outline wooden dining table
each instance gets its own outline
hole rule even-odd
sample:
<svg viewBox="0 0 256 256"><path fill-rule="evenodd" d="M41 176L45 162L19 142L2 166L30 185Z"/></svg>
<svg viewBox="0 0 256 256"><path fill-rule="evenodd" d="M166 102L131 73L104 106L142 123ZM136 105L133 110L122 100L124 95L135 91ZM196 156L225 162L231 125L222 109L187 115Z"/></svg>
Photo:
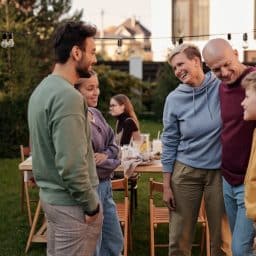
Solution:
<svg viewBox="0 0 256 256"><path fill-rule="evenodd" d="M161 173L162 171L162 165L160 160L152 160L151 162L145 163L142 162L141 164L137 165L134 171L134 172L139 173ZM22 171L32 171L32 157L29 157L24 161L19 164L19 170ZM122 167L121 166L114 170L118 172L122 171Z"/></svg>

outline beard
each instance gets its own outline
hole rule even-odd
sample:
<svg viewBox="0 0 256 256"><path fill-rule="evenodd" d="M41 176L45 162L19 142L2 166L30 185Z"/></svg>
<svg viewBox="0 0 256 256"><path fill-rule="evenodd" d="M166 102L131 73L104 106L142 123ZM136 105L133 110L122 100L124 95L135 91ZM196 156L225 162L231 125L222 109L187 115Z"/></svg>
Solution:
<svg viewBox="0 0 256 256"><path fill-rule="evenodd" d="M90 66L87 65L89 64L85 64L84 58L84 54L82 58L77 64L76 69L76 71L77 73L80 78L90 78L91 76L90 69L89 71L90 67Z"/></svg>
<svg viewBox="0 0 256 256"><path fill-rule="evenodd" d="M87 68L87 70L83 68L80 67L76 67L76 71L79 77L82 78L90 78L91 76L90 72Z"/></svg>

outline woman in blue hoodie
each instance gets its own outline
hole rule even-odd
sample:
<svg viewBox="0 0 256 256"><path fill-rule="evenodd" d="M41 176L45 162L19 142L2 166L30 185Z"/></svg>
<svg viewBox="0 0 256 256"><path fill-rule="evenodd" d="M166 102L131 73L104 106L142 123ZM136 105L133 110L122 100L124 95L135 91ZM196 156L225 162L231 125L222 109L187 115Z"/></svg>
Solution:
<svg viewBox="0 0 256 256"><path fill-rule="evenodd" d="M163 115L163 122L164 128L162 136L162 142L163 150L162 157L164 188L163 198L170 211L169 248L169 255L175 256L180 255L184 256L191 255L191 251L195 228L202 198L204 194L206 210L210 233L211 241L211 255L225 255L221 249L221 220L224 209L222 190L222 184L220 168L221 162L221 143L220 139L221 123L219 99L218 91L220 82L211 72L204 74L202 66L201 54L196 46L189 44L182 44L175 48L168 57L168 61L172 68L176 76L182 83L166 97Z"/></svg>

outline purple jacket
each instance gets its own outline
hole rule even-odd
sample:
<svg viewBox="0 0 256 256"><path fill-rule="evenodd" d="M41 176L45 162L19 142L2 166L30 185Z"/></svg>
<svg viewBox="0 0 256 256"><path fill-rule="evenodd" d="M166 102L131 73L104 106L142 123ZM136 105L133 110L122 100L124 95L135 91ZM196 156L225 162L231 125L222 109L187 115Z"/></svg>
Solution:
<svg viewBox="0 0 256 256"><path fill-rule="evenodd" d="M119 152L119 148L116 143L114 133L112 129L108 124L104 118L100 111L95 108L89 107L88 109L92 114L95 122L90 122L91 126L92 143L93 149L95 153L103 153L107 154L108 158L103 162L99 165L96 166L99 179L100 180L111 178L114 169L120 165L120 159L118 159Z"/></svg>

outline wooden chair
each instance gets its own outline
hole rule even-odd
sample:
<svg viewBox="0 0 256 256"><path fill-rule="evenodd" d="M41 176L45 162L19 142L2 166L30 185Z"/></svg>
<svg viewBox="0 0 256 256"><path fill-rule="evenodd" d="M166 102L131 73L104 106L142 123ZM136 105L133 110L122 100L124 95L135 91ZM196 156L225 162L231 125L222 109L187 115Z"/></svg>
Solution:
<svg viewBox="0 0 256 256"><path fill-rule="evenodd" d="M137 191L138 185L138 180L140 176L138 173L134 173L136 174L134 175L129 178L128 179L128 191L130 191L130 207L129 205L130 211L130 216L132 222L133 213L134 209L137 209L138 203L138 195ZM118 179L122 179L124 177L123 173L114 173L114 178L113 176L112 180ZM124 189L120 189L120 191L122 190Z"/></svg>
<svg viewBox="0 0 256 256"><path fill-rule="evenodd" d="M150 195L149 202L150 224L150 256L155 256L155 248L159 248L168 247L168 243L163 244L155 243L155 229L157 228L158 224L169 224L169 211L167 207L165 206L159 207L161 206L156 206L155 201L155 194L158 193L163 193L163 183L154 181L151 177L150 180ZM200 244L193 244L193 246L200 246L200 255L202 256L204 252L204 246L205 240L209 245L209 239L208 232L206 232L206 224L207 224L205 212L204 207L204 200L202 200L202 202L198 218L198 224L199 222L202 226L202 231L201 240ZM207 255L209 255L208 252Z"/></svg>
<svg viewBox="0 0 256 256"><path fill-rule="evenodd" d="M28 217L30 226L32 225L32 221L31 204L29 203L33 202L37 202L39 200L34 200L30 199L29 188L33 186L35 186L35 184L31 185L30 178L33 178L33 175L31 171L22 171L21 174L21 211L24 212L24 205L26 201ZM30 147L26 146L25 148L23 145L20 145L21 162L23 162L25 159L26 158L30 156Z"/></svg>
<svg viewBox="0 0 256 256"><path fill-rule="evenodd" d="M130 213L129 209L128 188L128 183L127 178L123 178L121 179L116 179L111 181L112 185L112 190L115 191L119 191L123 192L124 196L123 195L122 201L116 200L116 206L119 219L121 225L123 230L124 240L124 246L123 255L126 256L128 255L128 245L131 250L132 245L131 234L131 230Z"/></svg>
<svg viewBox="0 0 256 256"><path fill-rule="evenodd" d="M36 209L35 214L30 231L25 250L25 253L27 253L30 247L32 242L35 243L47 243L47 221L45 217L43 217L42 225L39 227L37 231L36 230L39 219L40 214L41 210L41 202L39 199Z"/></svg>
<svg viewBox="0 0 256 256"><path fill-rule="evenodd" d="M164 247L168 247L168 243L162 244L155 243L155 229L157 228L158 224L169 224L169 212L168 208L164 206L162 207L156 206L154 201L155 193L163 193L163 184L159 182L154 181L153 178L150 178L150 191L149 204L150 224L150 256L155 256L155 248Z"/></svg>

